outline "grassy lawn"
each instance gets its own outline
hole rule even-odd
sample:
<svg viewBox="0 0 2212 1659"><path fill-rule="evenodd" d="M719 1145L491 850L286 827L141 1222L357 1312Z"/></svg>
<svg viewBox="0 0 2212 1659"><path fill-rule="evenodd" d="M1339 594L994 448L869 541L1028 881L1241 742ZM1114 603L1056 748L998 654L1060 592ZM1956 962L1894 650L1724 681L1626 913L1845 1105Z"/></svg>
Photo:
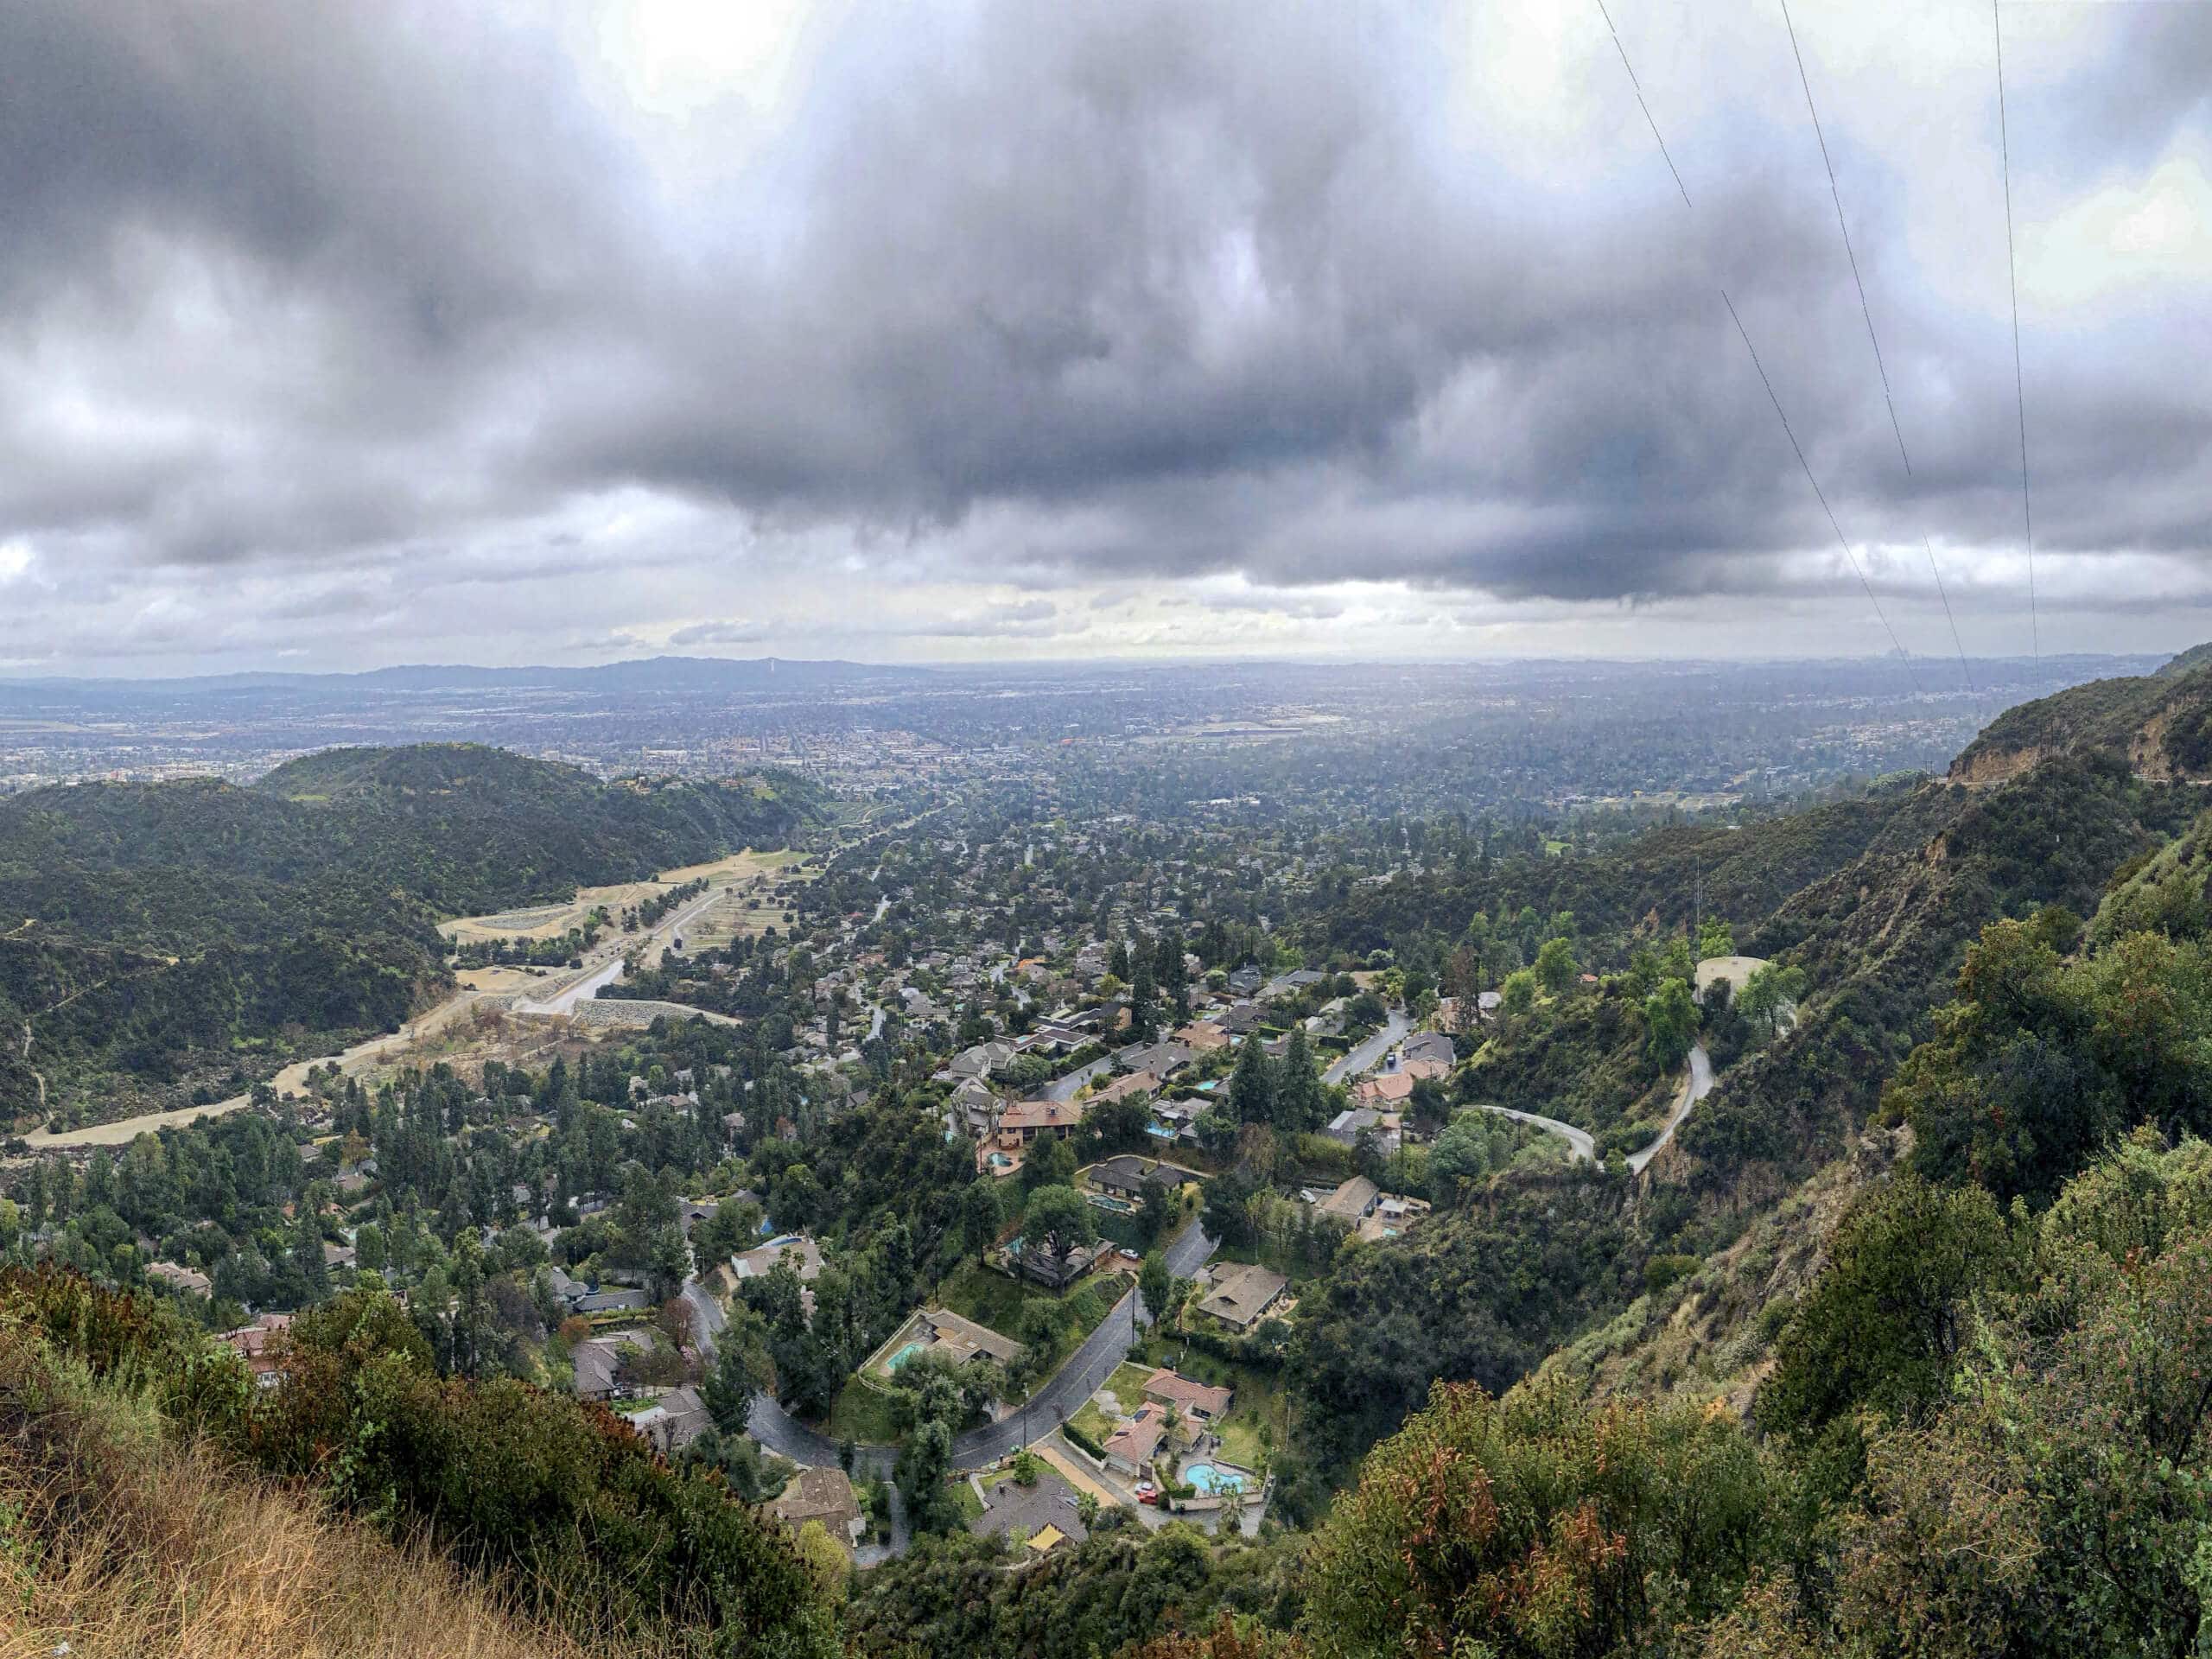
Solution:
<svg viewBox="0 0 2212 1659"><path fill-rule="evenodd" d="M887 1443L899 1440L899 1431L891 1399L855 1378L849 1379L836 1402L825 1431L837 1440L850 1439L861 1443Z"/></svg>
<svg viewBox="0 0 2212 1659"><path fill-rule="evenodd" d="M1125 1413L1133 1414L1143 1402L1145 1384L1151 1374L1151 1369L1124 1361L1109 1376L1105 1385L1114 1394Z"/></svg>
<svg viewBox="0 0 2212 1659"><path fill-rule="evenodd" d="M1021 1308L1033 1301L1053 1306L1068 1322L1055 1348L1056 1361L1070 1353L1103 1322L1127 1287L1128 1279L1119 1274L1095 1274L1062 1296L970 1262L953 1273L938 1287L937 1304L1018 1340Z"/></svg>
<svg viewBox="0 0 2212 1659"><path fill-rule="evenodd" d="M938 1288L937 1304L1007 1336L1014 1335L1021 1307L1031 1300L1058 1300L1050 1293L969 1261L948 1277Z"/></svg>
<svg viewBox="0 0 2212 1659"><path fill-rule="evenodd" d="M1182 1373L1207 1384L1230 1387L1235 1395L1229 1416L1218 1427L1224 1459L1248 1468L1266 1451L1278 1457L1288 1443L1290 1404L1278 1370L1237 1365L1192 1351L1182 1357ZM1172 1339L1154 1338L1144 1344L1144 1359L1173 1368L1178 1353ZM1116 1380L1135 1367L1126 1363L1116 1375Z"/></svg>
<svg viewBox="0 0 2212 1659"><path fill-rule="evenodd" d="M970 1527L984 1515L984 1506L968 1480L963 1477L950 1484L960 1511L963 1527Z"/></svg>
<svg viewBox="0 0 2212 1659"><path fill-rule="evenodd" d="M1113 1425L1106 1413L1094 1400L1086 1402L1070 1421L1072 1427L1090 1438L1092 1442L1102 1446L1113 1431Z"/></svg>

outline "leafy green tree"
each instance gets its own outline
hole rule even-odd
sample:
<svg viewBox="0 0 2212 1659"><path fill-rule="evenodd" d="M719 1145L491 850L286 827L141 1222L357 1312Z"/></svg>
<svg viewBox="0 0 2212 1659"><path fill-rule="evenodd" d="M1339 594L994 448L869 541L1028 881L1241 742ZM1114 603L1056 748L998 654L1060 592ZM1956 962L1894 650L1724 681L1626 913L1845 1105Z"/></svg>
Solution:
<svg viewBox="0 0 2212 1659"><path fill-rule="evenodd" d="M1241 1123L1268 1123L1274 1122L1276 1080L1256 1032L1243 1038L1229 1086L1230 1108Z"/></svg>
<svg viewBox="0 0 2212 1659"><path fill-rule="evenodd" d="M1700 925L1695 955L1699 961L1719 957L1731 957L1736 954L1732 931L1727 922L1719 918L1707 917Z"/></svg>
<svg viewBox="0 0 2212 1659"><path fill-rule="evenodd" d="M1646 1027L1646 1053L1654 1067L1662 1071L1670 1071L1682 1065L1695 1039L1698 1013L1688 981L1681 978L1664 979L1643 1006Z"/></svg>
<svg viewBox="0 0 2212 1659"><path fill-rule="evenodd" d="M1830 1241L1828 1262L1799 1302L1776 1344L1777 1363L1757 1397L1758 1421L1771 1431L1795 1434L1817 1430L1862 1407L1910 1419L1923 1416L1947 1397L1950 1377L1967 1340L1976 1295L2015 1282L2024 1265L2021 1249L1988 1192L1975 1186L1943 1190L1905 1173L1872 1187L1845 1214Z"/></svg>
<svg viewBox="0 0 2212 1659"><path fill-rule="evenodd" d="M1098 1236L1093 1207L1070 1185L1041 1186L1031 1194L1022 1223L1025 1249L1044 1250L1062 1270L1072 1253L1090 1244Z"/></svg>
<svg viewBox="0 0 2212 1659"><path fill-rule="evenodd" d="M1546 991L1554 996L1565 995L1574 985L1581 970L1572 942L1566 938L1554 938L1544 944L1538 952L1534 971Z"/></svg>
<svg viewBox="0 0 2212 1659"><path fill-rule="evenodd" d="M1147 1312L1155 1319L1165 1314L1170 1305L1173 1292L1174 1278L1163 1255L1154 1250L1146 1255L1140 1268L1139 1288Z"/></svg>
<svg viewBox="0 0 2212 1659"><path fill-rule="evenodd" d="M1802 1000L1808 984L1805 970L1794 965L1768 964L1752 971L1736 1001L1737 1010L1747 1020L1764 1024L1770 1037L1779 1035L1781 1018Z"/></svg>
<svg viewBox="0 0 2212 1659"><path fill-rule="evenodd" d="M1077 1165L1072 1147L1063 1135L1047 1133L1030 1146L1021 1173L1024 1184L1033 1192L1045 1186L1071 1186L1076 1176Z"/></svg>
<svg viewBox="0 0 2212 1659"><path fill-rule="evenodd" d="M1535 971L1521 969L1508 976L1501 986L1501 1007L1507 1015L1517 1017L1524 1016L1534 1008L1539 988L1539 980Z"/></svg>
<svg viewBox="0 0 2212 1659"><path fill-rule="evenodd" d="M1317 1659L1378 1659L1410 1653L1479 1653L1517 1659L1677 1651L1672 1638L1727 1608L1768 1549L1775 1510L1764 1465L1734 1420L1696 1407L1587 1402L1565 1372L1546 1372L1496 1401L1472 1386L1439 1384L1427 1407L1368 1457L1357 1487L1339 1498L1309 1551L1301 1630Z"/></svg>
<svg viewBox="0 0 2212 1659"><path fill-rule="evenodd" d="M1291 1135L1318 1130L1328 1119L1328 1100L1302 1026L1293 1027L1277 1075L1271 1120L1281 1135Z"/></svg>

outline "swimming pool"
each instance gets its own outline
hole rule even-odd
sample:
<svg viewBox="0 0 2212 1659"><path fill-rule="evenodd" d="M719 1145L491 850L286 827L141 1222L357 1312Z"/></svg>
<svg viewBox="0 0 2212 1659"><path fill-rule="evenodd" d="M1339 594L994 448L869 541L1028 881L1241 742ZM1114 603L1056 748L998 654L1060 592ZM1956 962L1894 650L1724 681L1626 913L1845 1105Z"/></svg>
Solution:
<svg viewBox="0 0 2212 1659"><path fill-rule="evenodd" d="M925 1341L918 1339L906 1343L887 1361L887 1370L895 1373L908 1359L929 1345Z"/></svg>
<svg viewBox="0 0 2212 1659"><path fill-rule="evenodd" d="M1220 1469L1208 1462L1185 1465L1180 1471L1182 1479L1202 1494L1211 1495L1229 1491L1241 1491L1243 1482L1242 1474Z"/></svg>

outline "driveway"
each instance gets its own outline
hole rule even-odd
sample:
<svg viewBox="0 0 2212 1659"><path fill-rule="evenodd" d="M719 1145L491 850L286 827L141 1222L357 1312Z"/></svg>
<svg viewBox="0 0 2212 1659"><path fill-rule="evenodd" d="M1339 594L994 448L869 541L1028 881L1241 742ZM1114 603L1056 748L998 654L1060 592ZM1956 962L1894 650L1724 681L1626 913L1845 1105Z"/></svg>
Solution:
<svg viewBox="0 0 2212 1659"><path fill-rule="evenodd" d="M1379 1061L1390 1047L1408 1034L1411 1028L1410 1020L1403 1007L1391 1010L1383 1027L1327 1068L1324 1074L1324 1081L1332 1084L1342 1083L1362 1073Z"/></svg>

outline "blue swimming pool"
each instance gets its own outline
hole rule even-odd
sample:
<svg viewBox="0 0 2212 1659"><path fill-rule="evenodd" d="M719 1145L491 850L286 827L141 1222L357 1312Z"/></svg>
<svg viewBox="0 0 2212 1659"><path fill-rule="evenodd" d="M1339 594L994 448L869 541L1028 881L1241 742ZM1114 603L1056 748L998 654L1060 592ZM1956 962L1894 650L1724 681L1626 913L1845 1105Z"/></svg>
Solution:
<svg viewBox="0 0 2212 1659"><path fill-rule="evenodd" d="M1236 1472L1219 1469L1209 1463L1201 1462L1185 1465L1180 1471L1182 1479L1202 1494L1211 1495L1229 1491L1241 1491L1243 1482L1242 1475Z"/></svg>
<svg viewBox="0 0 2212 1659"><path fill-rule="evenodd" d="M887 1370L895 1372L910 1358L929 1344L925 1342L918 1339L906 1343L887 1361Z"/></svg>

